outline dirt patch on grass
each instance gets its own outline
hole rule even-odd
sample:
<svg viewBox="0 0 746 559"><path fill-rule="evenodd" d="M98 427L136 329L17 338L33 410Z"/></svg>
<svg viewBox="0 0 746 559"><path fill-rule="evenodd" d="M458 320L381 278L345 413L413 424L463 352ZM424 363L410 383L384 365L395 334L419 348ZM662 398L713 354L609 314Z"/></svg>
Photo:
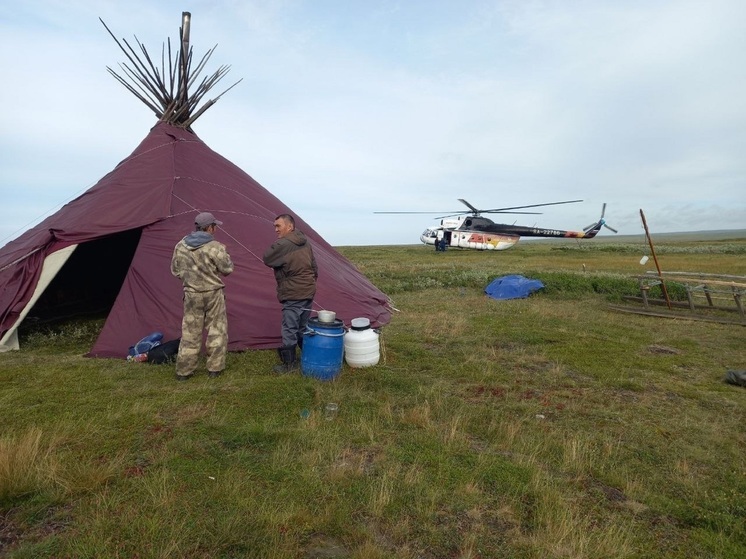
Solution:
<svg viewBox="0 0 746 559"><path fill-rule="evenodd" d="M5 552L10 550L20 539L23 533L23 529L10 518L10 513L0 516L0 556L3 556Z"/></svg>
<svg viewBox="0 0 746 559"><path fill-rule="evenodd" d="M499 386L489 386L480 384L466 388L466 395L465 399L468 401L474 401L496 399L501 399L505 397L506 393L506 388Z"/></svg>
<svg viewBox="0 0 746 559"><path fill-rule="evenodd" d="M622 503L628 500L624 492L614 487L608 485L596 479L592 479L587 484L587 489L597 491L604 495L607 500L614 503Z"/></svg>
<svg viewBox="0 0 746 559"><path fill-rule="evenodd" d="M30 526L23 525L14 518L14 511L11 510L0 516L0 558L4 556L24 542L34 542L43 540L52 535L63 532L70 523L69 515L71 507L57 507L49 509L42 520L37 524Z"/></svg>
<svg viewBox="0 0 746 559"><path fill-rule="evenodd" d="M376 449L356 447L350 447L342 450L342 451L330 467L330 473L338 477L342 477L346 475L370 475L373 471L380 451Z"/></svg>
<svg viewBox="0 0 746 559"><path fill-rule="evenodd" d="M655 354L659 354L678 355L684 353L678 349L656 344L651 344L653 345L648 346L647 350L651 353Z"/></svg>
<svg viewBox="0 0 746 559"><path fill-rule="evenodd" d="M315 534L311 539L303 556L304 559L340 559L350 557L350 551L338 541L333 538L319 534Z"/></svg>
<svg viewBox="0 0 746 559"><path fill-rule="evenodd" d="M610 502L623 502L627 500L626 495L620 490L616 488L610 486L604 485L600 485L598 488Z"/></svg>

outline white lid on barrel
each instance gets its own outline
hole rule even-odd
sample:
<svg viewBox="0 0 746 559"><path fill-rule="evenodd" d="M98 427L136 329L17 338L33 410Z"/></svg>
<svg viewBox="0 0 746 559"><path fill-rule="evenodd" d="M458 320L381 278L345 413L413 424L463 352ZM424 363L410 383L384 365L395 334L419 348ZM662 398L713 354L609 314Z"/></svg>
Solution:
<svg viewBox="0 0 746 559"><path fill-rule="evenodd" d="M367 318L355 318L351 320L351 326L353 330L364 330L370 328L370 320Z"/></svg>

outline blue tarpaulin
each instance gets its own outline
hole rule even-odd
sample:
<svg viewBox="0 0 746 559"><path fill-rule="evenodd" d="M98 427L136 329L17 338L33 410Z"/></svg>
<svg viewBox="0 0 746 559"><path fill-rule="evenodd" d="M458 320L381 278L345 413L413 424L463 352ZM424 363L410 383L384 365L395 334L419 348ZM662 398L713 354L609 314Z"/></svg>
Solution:
<svg viewBox="0 0 746 559"><path fill-rule="evenodd" d="M526 298L532 293L545 286L541 281L533 279L529 279L519 275L509 275L494 279L484 290L487 295L496 299L507 299Z"/></svg>

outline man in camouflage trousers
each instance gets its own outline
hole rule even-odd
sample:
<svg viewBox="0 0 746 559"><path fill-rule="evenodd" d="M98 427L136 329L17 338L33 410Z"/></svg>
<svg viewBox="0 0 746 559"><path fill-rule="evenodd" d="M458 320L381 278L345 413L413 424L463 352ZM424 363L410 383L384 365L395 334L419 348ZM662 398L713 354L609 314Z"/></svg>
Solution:
<svg viewBox="0 0 746 559"><path fill-rule="evenodd" d="M233 271L234 266L225 246L214 239L214 233L218 225L222 225L222 221L217 221L211 213L204 212L197 215L195 219L196 230L186 236L175 246L171 264L171 273L183 281L184 297L182 335L176 362L176 380L187 380L193 375L197 366L202 343L203 329L207 330L206 348L208 373L211 378L219 376L224 369L228 342L226 309L224 291L224 283L221 276L226 276Z"/></svg>

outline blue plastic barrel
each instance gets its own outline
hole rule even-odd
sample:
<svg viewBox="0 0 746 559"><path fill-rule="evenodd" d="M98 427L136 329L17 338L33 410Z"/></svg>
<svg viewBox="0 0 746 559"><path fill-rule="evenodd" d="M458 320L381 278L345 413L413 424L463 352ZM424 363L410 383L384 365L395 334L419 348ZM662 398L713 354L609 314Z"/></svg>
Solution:
<svg viewBox="0 0 746 559"><path fill-rule="evenodd" d="M333 380L340 372L342 367L344 348L344 324L340 319L333 322L322 322L314 318L310 318L303 336L303 344L301 356L301 371L304 376L310 376L322 380Z"/></svg>

